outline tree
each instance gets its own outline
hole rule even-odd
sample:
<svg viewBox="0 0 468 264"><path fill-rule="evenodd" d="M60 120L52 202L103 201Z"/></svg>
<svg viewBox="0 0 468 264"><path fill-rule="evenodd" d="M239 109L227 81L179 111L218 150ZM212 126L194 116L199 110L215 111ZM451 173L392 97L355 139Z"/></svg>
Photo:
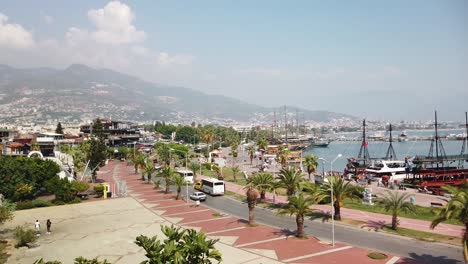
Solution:
<svg viewBox="0 0 468 264"><path fill-rule="evenodd" d="M231 155L234 157L232 158L237 158L238 156L238 151L239 143L237 141L233 142L230 146L231 150Z"/></svg>
<svg viewBox="0 0 468 264"><path fill-rule="evenodd" d="M201 164L197 162L191 162L190 165L190 169L194 172L194 176L193 181L196 182L197 180L197 173L200 169Z"/></svg>
<svg viewBox="0 0 468 264"><path fill-rule="evenodd" d="M340 177L336 176L331 176L326 178L329 180L324 182L321 186L322 193L326 196L324 197L331 199L331 189L333 188L334 213L335 211L334 218L336 220L341 220L340 210L342 206L343 201L346 197L353 198L359 198L359 189L348 181L346 181Z"/></svg>
<svg viewBox="0 0 468 264"><path fill-rule="evenodd" d="M250 163L252 166L254 156L256 151L255 147L253 146L249 146L247 149L248 154L250 158Z"/></svg>
<svg viewBox="0 0 468 264"><path fill-rule="evenodd" d="M168 166L166 166L161 170L160 175L162 177L165 179L165 191L166 195L170 190L169 189L173 178L176 173L172 167Z"/></svg>
<svg viewBox="0 0 468 264"><path fill-rule="evenodd" d="M55 133L58 134L64 134L62 126L60 122L57 124L56 130L55 128Z"/></svg>
<svg viewBox="0 0 468 264"><path fill-rule="evenodd" d="M310 181L314 183L315 183L315 179L311 177L311 174L315 172L318 166L318 157L312 154L305 156L304 164L303 165L307 167L308 179Z"/></svg>
<svg viewBox="0 0 468 264"><path fill-rule="evenodd" d="M171 148L168 144L160 142L159 142L155 144L155 146L156 152L158 156L160 164L163 163L167 165L170 165L171 159L171 154L170 150Z"/></svg>
<svg viewBox="0 0 468 264"><path fill-rule="evenodd" d="M298 194L288 197L288 203L285 207L280 209L278 213L281 215L288 214L291 216L296 215L297 232L296 236L300 238L304 238L304 215L311 213L318 209L312 209L311 206L320 202L324 197L316 187L311 193L311 195L305 195L302 191Z"/></svg>
<svg viewBox="0 0 468 264"><path fill-rule="evenodd" d="M0 224L6 223L5 222L13 219L14 215L15 208L15 204L11 203L7 201L3 201L1 205L0 206Z"/></svg>
<svg viewBox="0 0 468 264"><path fill-rule="evenodd" d="M268 143L267 139L262 137L263 138L261 138L257 141L257 145L259 149L261 149L266 150L266 149L268 145Z"/></svg>
<svg viewBox="0 0 468 264"><path fill-rule="evenodd" d="M236 166L231 167L233 178L235 183L236 181L237 183L237 177L236 179L238 172L239 174L240 170L239 166L236 165Z"/></svg>
<svg viewBox="0 0 468 264"><path fill-rule="evenodd" d="M175 173L172 179L173 184L175 185L177 189L177 193L176 200L179 200L180 198L181 191L182 187L185 183L185 179L179 174ZM185 198L188 199L188 197Z"/></svg>
<svg viewBox="0 0 468 264"><path fill-rule="evenodd" d="M385 193L381 199L377 201L377 205L382 208L387 212L391 212L392 216L392 222L391 227L393 230L397 230L399 223L398 216L401 212L414 213L417 208L408 201L407 201L412 194L406 193L402 193L395 191L385 190Z"/></svg>
<svg viewBox="0 0 468 264"><path fill-rule="evenodd" d="M141 235L137 237L135 243L146 251L145 256L149 259L140 263L144 264L157 264L161 263L174 264L188 263L197 264L212 263L212 259L219 263L223 260L221 254L214 246L220 239L208 239L206 234L190 229L182 230L180 227L176 229L174 226L161 226L161 229L166 238L161 242L156 235L151 238Z"/></svg>
<svg viewBox="0 0 468 264"><path fill-rule="evenodd" d="M103 124L101 123L100 119L96 119L92 126L92 132L91 136L89 152L87 153L87 157L89 161L89 165L93 170L92 175L92 179L93 183L96 181L97 172L105 159L106 159L107 149L105 142L105 136L103 128Z"/></svg>
<svg viewBox="0 0 468 264"><path fill-rule="evenodd" d="M259 192L251 185L253 184L248 184L245 188L247 189L246 194L247 202L249 210L249 225L255 225L255 220L254 211L255 205L256 207L257 200L259 197Z"/></svg>
<svg viewBox="0 0 468 264"><path fill-rule="evenodd" d="M271 174L269 173L260 173L256 175L247 179L247 183L252 185L252 186L260 192L260 200L263 201L265 200L266 192L270 190L273 190L275 185L275 180Z"/></svg>
<svg viewBox="0 0 468 264"><path fill-rule="evenodd" d="M439 224L447 220L451 219L455 219L459 221L464 224L465 228L463 237L462 241L463 247L463 251L465 262L468 262L468 198L468 190L466 185L462 187L447 186L441 187L450 193L453 197L444 206L437 211L437 218L433 220L430 226L432 230Z"/></svg>
<svg viewBox="0 0 468 264"><path fill-rule="evenodd" d="M144 165L143 169L142 170L142 176L143 176L142 180L144 180L144 176L146 173L147 177L147 182L150 183L151 181L152 174L155 170L155 167L153 161L149 159L146 159Z"/></svg>
<svg viewBox="0 0 468 264"><path fill-rule="evenodd" d="M296 190L300 189L302 182L304 181L302 177L302 173L294 168L296 167L292 167L290 168L285 168L281 169L279 174L277 178L279 181L279 186L285 188L287 192L287 196L289 196L293 195L296 191Z"/></svg>
<svg viewBox="0 0 468 264"><path fill-rule="evenodd" d="M132 162L134 166L135 174L138 173L138 169L143 167L145 163L146 157L145 155L141 153L137 153L137 154L132 156Z"/></svg>
<svg viewBox="0 0 468 264"><path fill-rule="evenodd" d="M32 142L30 148L31 151L40 151L40 147L38 143L36 142Z"/></svg>
<svg viewBox="0 0 468 264"><path fill-rule="evenodd" d="M209 156L210 146L214 140L215 136L214 131L213 131L210 129L206 129L202 134L202 139L207 145L207 157Z"/></svg>
<svg viewBox="0 0 468 264"><path fill-rule="evenodd" d="M285 146L280 146L278 150L277 157L279 161L283 168L286 167L287 163L290 153L289 149Z"/></svg>
<svg viewBox="0 0 468 264"><path fill-rule="evenodd" d="M71 182L71 189L74 193L75 195L75 197L78 193L87 191L89 188L89 184L85 182L74 180L76 181Z"/></svg>

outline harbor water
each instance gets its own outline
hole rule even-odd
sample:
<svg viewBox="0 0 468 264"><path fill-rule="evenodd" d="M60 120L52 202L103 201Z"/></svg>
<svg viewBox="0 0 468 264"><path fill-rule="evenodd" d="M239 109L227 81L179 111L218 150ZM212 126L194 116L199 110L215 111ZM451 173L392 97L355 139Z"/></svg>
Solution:
<svg viewBox="0 0 468 264"><path fill-rule="evenodd" d="M324 163L325 167L323 169L321 160L317 171L321 173L323 170L330 171L330 162L334 160L338 154L342 154L342 157L337 159L333 164L333 171L343 172L347 162L347 158L354 158L358 156L362 141L332 141L327 148L314 147L306 149L302 156L313 154L328 161ZM397 137L401 132L393 131L394 138L393 147L397 156L396 159L403 161L405 157L428 156L431 144L430 140L398 142ZM390 142L380 141L368 141L368 150L371 158L381 158L385 157ZM442 139L441 141L446 154L449 155L456 155L461 153L463 140L446 140ZM417 131L405 131L411 137L421 136L421 137L433 135L434 131L429 130ZM465 130L444 130L439 132L439 136L443 137L450 134L462 134ZM350 133L346 134L334 134L334 138L343 137L357 137L360 133ZM458 166L458 160L450 165ZM464 166L467 167L467 161ZM372 135L371 131L368 135ZM435 146L434 148L434 156L435 154ZM468 152L468 148L464 153Z"/></svg>

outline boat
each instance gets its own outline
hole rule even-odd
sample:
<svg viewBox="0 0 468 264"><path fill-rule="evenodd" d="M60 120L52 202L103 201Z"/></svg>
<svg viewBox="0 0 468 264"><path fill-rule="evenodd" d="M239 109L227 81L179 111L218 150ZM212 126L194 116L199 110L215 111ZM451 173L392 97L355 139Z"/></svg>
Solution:
<svg viewBox="0 0 468 264"><path fill-rule="evenodd" d="M366 178L370 179L381 178L384 176L389 176L389 181L392 182L396 181L401 182L410 177L408 165L408 161L394 160L386 160L382 160L372 161L368 168L365 170Z"/></svg>
<svg viewBox="0 0 468 264"><path fill-rule="evenodd" d="M445 185L454 185L456 186L468 183L468 168L464 168L464 162L468 160L468 154L465 153L468 147L468 136L464 139L460 155L446 155L442 142L438 134L437 113L435 111L435 135L431 143L429 154L426 156L417 156L413 161L414 167L412 171L413 177L410 181L412 183L426 188L437 189ZM468 115L465 111L465 125L468 133ZM458 165L454 167L453 163L458 161Z"/></svg>
<svg viewBox="0 0 468 264"><path fill-rule="evenodd" d="M322 138L318 138L320 139L313 140L310 146L313 147L328 147L330 143L330 141L326 139Z"/></svg>
<svg viewBox="0 0 468 264"><path fill-rule="evenodd" d="M399 135L398 140L400 142L407 142L408 140L408 134L407 136L406 131L402 131Z"/></svg>
<svg viewBox="0 0 468 264"><path fill-rule="evenodd" d="M363 123L363 129L362 140L360 150L358 156L355 158L348 158L348 162L344 170L344 174L346 177L348 179L360 177L360 175L364 175L364 171L368 166L370 161L370 157L367 146L368 146L368 142L366 136L366 123L364 118Z"/></svg>

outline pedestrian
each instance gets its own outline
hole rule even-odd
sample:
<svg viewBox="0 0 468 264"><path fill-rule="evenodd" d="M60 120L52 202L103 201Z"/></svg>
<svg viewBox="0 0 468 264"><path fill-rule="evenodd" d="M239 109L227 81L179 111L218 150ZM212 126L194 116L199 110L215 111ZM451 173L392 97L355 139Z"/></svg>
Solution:
<svg viewBox="0 0 468 264"><path fill-rule="evenodd" d="M40 235L40 224L39 220L36 220L35 225L35 229L38 236Z"/></svg>
<svg viewBox="0 0 468 264"><path fill-rule="evenodd" d="M50 220L51 219L47 219L46 225L47 229L47 234L50 234L51 232L51 224L52 224Z"/></svg>

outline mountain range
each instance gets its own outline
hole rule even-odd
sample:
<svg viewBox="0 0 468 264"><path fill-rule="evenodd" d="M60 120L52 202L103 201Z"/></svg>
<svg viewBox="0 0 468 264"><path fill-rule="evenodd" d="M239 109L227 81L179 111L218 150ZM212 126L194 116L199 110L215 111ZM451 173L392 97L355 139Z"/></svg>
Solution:
<svg viewBox="0 0 468 264"><path fill-rule="evenodd" d="M273 113L275 109L278 116L284 116L284 108L273 109L243 102L239 100L219 95L209 95L202 92L187 88L157 84L108 69L96 69L80 64L74 64L65 69L38 68L26 69L20 69L0 64L0 121L11 121L53 119L72 121L98 117L137 121L186 119L187 120L214 120L219 119L239 121L247 121L253 119L265 118L273 119ZM356 119L352 116L326 111L313 111L287 106L290 117L299 111L301 120L327 121L335 119Z"/></svg>

